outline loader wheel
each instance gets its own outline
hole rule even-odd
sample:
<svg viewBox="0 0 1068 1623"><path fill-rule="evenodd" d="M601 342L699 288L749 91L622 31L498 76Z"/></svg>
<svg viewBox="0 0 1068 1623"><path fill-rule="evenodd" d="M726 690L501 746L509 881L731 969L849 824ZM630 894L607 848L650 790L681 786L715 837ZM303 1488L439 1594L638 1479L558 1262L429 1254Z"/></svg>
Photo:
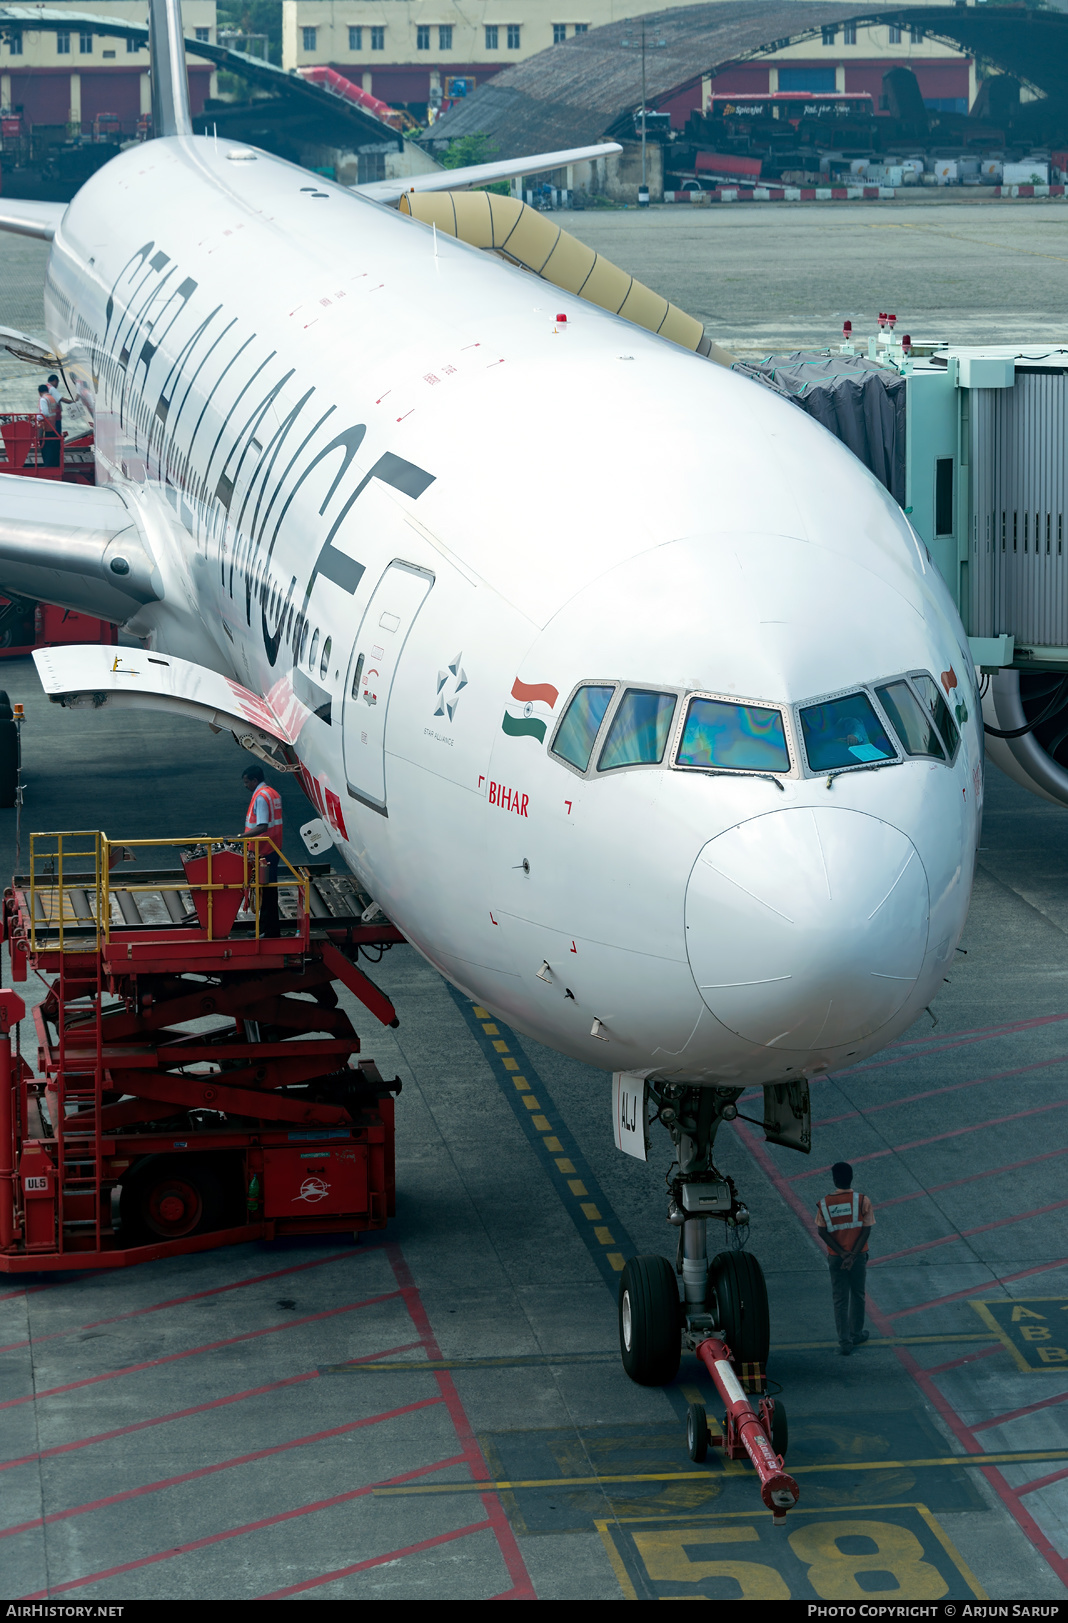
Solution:
<svg viewBox="0 0 1068 1623"><path fill-rule="evenodd" d="M119 1209L124 1242L147 1244L159 1239L174 1240L220 1227L225 1204L223 1180L208 1159L184 1156L154 1158L140 1166L121 1188Z"/></svg>
<svg viewBox="0 0 1068 1623"><path fill-rule="evenodd" d="M630 1258L621 1275L619 1297L619 1330L621 1357L625 1371L638 1384L654 1386L669 1384L678 1372L681 1354L681 1312L675 1273L666 1259L655 1254Z"/></svg>

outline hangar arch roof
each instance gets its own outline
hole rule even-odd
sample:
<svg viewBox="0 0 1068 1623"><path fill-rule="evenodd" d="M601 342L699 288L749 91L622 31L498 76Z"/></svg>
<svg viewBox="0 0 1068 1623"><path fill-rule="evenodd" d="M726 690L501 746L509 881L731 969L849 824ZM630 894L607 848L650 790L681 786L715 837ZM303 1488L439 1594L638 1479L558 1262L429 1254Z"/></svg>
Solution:
<svg viewBox="0 0 1068 1623"><path fill-rule="evenodd" d="M817 35L827 25L903 22L907 26L921 26L927 35L994 62L999 68L1051 95L1068 97L1068 13L1011 6L913 5L861 10L853 3L826 3L822 0L715 0L711 3L665 10L607 25L565 41L496 74L464 101L454 105L433 128L433 139L485 133L495 142L499 159L582 145L633 131L632 115L641 102L641 52L624 47L644 22L647 41L666 41L646 50L646 88L649 107L667 102L701 80L766 52Z"/></svg>

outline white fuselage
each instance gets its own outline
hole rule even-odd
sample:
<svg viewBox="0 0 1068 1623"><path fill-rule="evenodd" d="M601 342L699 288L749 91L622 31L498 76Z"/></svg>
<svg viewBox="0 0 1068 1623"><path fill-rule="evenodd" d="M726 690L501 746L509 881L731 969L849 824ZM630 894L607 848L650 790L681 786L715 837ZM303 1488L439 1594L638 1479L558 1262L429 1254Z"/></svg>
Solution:
<svg viewBox="0 0 1068 1623"><path fill-rule="evenodd" d="M136 508L166 588L128 627L156 647L235 677L289 718L305 782L348 864L416 947L455 984L528 1035L601 1067L725 1085L779 1081L862 1058L904 1031L938 990L965 921L978 831L982 737L968 646L946 588L897 505L844 447L790 403L530 276L281 161L208 139L154 140L108 164L77 196L54 239L45 300L48 332L94 406L99 480L115 483ZM952 764L921 757L832 776L806 767L796 706L911 672L930 672L957 705L962 739ZM551 753L554 731L580 683L669 693L675 716L665 762L604 771L581 772ZM692 692L779 706L791 765L774 777L668 767Z"/></svg>

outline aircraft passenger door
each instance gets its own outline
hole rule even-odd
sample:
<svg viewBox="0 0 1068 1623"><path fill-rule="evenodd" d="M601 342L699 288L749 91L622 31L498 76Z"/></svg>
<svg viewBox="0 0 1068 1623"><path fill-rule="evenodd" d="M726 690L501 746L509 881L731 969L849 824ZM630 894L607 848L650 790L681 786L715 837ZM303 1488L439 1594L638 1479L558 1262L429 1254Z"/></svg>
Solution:
<svg viewBox="0 0 1068 1623"><path fill-rule="evenodd" d="M434 576L409 564L393 561L386 570L371 596L350 656L343 703L342 736L347 790L354 798L386 814L385 747L389 703L396 671L409 633L423 601L434 583Z"/></svg>

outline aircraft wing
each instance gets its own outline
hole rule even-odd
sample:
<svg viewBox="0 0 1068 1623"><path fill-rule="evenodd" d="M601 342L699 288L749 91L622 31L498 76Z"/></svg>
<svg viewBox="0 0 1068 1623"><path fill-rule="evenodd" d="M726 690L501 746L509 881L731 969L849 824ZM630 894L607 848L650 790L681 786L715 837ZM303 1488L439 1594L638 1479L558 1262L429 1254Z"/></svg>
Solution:
<svg viewBox="0 0 1068 1623"><path fill-rule="evenodd" d="M0 592L51 602L65 608L118 623L127 621L141 605L160 599L164 593L155 560L142 537L133 513L113 488L80 485L0 473Z"/></svg>
<svg viewBox="0 0 1068 1623"><path fill-rule="evenodd" d="M39 650L32 655L43 687L50 700L66 707L116 707L161 710L185 715L234 732L243 744L270 748L293 742L290 733L268 702L227 677L193 662L140 649L92 645L66 645Z"/></svg>
<svg viewBox="0 0 1068 1623"><path fill-rule="evenodd" d="M22 235L47 241L51 241L67 207L65 203L26 201L0 197L0 231Z"/></svg>
<svg viewBox="0 0 1068 1623"><path fill-rule="evenodd" d="M592 146L458 168L444 169L402 179L373 182L351 188L362 195L383 203L393 202L406 192L429 192L460 189L565 167L571 164L607 156L623 150L618 143L607 142Z"/></svg>

